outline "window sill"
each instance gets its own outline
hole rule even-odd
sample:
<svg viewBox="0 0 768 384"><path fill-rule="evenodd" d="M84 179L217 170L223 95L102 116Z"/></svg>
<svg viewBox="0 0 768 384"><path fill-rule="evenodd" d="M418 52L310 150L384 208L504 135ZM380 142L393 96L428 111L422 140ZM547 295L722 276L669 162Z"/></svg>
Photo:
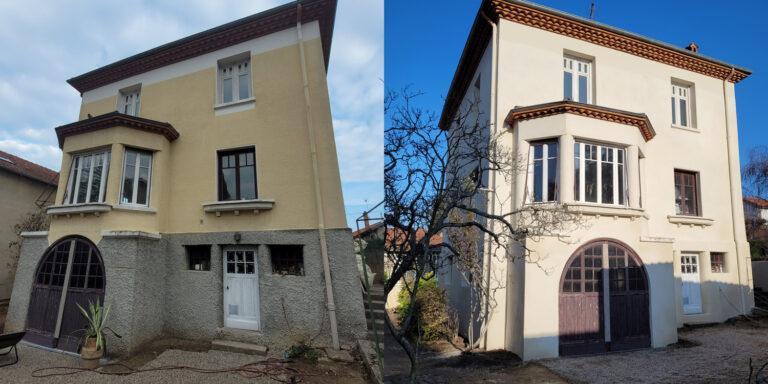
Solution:
<svg viewBox="0 0 768 384"><path fill-rule="evenodd" d="M75 214L83 217L87 214L93 214L98 217L101 213L105 213L111 211L113 207L109 204L103 203L84 203L82 204L61 205L51 206L46 209L46 213L54 217L65 216L68 218Z"/></svg>
<svg viewBox="0 0 768 384"><path fill-rule="evenodd" d="M158 211L154 208L145 206L136 206L119 204L114 206L113 205L113 210L122 211L130 211L146 213L155 213Z"/></svg>
<svg viewBox="0 0 768 384"><path fill-rule="evenodd" d="M670 223L677 224L678 226L682 225L686 225L695 226L693 225L702 226L710 226L714 223L713 219L696 216L672 215L667 215L668 219Z"/></svg>
<svg viewBox="0 0 768 384"><path fill-rule="evenodd" d="M241 211L253 211L254 214L258 214L260 211L271 210L274 204L274 200L269 200L255 199L253 200L238 200L203 203L203 208L206 213L215 213L217 217L221 215L222 212L234 212L235 216L239 215Z"/></svg>
<svg viewBox="0 0 768 384"><path fill-rule="evenodd" d="M637 218L647 218L644 209L619 206L614 206L585 203L580 203L571 203L565 204L567 211L588 215L600 217L601 216L620 218L618 217L627 218L633 220Z"/></svg>
<svg viewBox="0 0 768 384"><path fill-rule="evenodd" d="M683 130L691 132L700 133L700 130L696 129L697 128L682 126L673 124L673 125L670 126L673 128Z"/></svg>
<svg viewBox="0 0 768 384"><path fill-rule="evenodd" d="M222 115L252 109L255 107L255 97L251 97L246 99L235 101L227 103L215 104L214 109L216 115Z"/></svg>

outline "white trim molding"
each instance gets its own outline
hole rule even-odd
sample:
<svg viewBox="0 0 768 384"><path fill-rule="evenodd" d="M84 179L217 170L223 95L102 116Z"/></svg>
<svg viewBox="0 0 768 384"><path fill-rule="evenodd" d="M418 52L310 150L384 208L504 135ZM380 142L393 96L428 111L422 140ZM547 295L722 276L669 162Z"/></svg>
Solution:
<svg viewBox="0 0 768 384"><path fill-rule="evenodd" d="M214 213L218 216L220 216L222 212L234 212L235 215L239 215L240 211L251 211L255 214L265 210L270 210L274 207L275 200L254 199L252 200L238 200L226 201L208 202L202 204L203 208L206 213Z"/></svg>
<svg viewBox="0 0 768 384"><path fill-rule="evenodd" d="M215 116L225 115L231 113L239 112L256 108L255 107L255 97L250 97L245 99L235 101L227 103L223 103L214 105Z"/></svg>
<svg viewBox="0 0 768 384"><path fill-rule="evenodd" d="M101 230L101 237L116 238L139 238L157 240L161 239L161 235L159 233L139 231L115 230Z"/></svg>
<svg viewBox="0 0 768 384"><path fill-rule="evenodd" d="M55 217L63 215L69 217L72 215L78 215L83 216L86 214L92 213L96 216L100 216L100 214L108 212L112 210L112 205L104 203L81 203L83 204L60 205L54 206L50 206L46 209L46 213Z"/></svg>
<svg viewBox="0 0 768 384"><path fill-rule="evenodd" d="M709 218L692 216L676 215L668 215L667 217L669 222L674 224L683 225L711 226L714 223L714 219Z"/></svg>
<svg viewBox="0 0 768 384"><path fill-rule="evenodd" d="M24 231L26 232L21 232L20 235L23 238L36 238L47 237L48 235L48 231Z"/></svg>
<svg viewBox="0 0 768 384"><path fill-rule="evenodd" d="M577 203L569 203L565 204L566 210L569 211L582 214L596 216L617 217L629 218L633 220L636 218L648 218L644 209L637 208L613 206L602 204L592 203L594 204L590 204L575 202Z"/></svg>

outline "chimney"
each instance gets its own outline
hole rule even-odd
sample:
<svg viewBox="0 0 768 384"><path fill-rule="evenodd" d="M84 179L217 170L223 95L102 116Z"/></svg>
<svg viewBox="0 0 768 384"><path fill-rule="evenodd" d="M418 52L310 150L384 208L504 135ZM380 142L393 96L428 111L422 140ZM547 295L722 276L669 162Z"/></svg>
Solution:
<svg viewBox="0 0 768 384"><path fill-rule="evenodd" d="M365 228L369 226L369 219L368 212L364 212L363 215Z"/></svg>
<svg viewBox="0 0 768 384"><path fill-rule="evenodd" d="M698 46L695 42L691 42L685 49L686 49L692 52L697 53L698 51Z"/></svg>

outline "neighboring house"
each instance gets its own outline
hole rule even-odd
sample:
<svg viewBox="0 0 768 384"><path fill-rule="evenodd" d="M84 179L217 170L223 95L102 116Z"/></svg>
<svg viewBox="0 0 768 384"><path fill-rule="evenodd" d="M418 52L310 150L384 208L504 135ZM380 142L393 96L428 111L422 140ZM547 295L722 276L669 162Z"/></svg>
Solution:
<svg viewBox="0 0 768 384"><path fill-rule="evenodd" d="M400 249L401 244L406 244L408 240L406 232L395 228L388 228L386 231L385 246L385 250L395 250ZM413 280L412 272L407 272L405 276L399 281L395 285L387 297L385 307L390 310L394 310L398 303L398 298L400 293L403 288L403 281L407 278ZM443 242L443 238L442 234L432 235L429 241L429 245L434 256L438 257L442 249L440 246ZM397 255L390 255L385 252L384 257L384 270L387 275L391 275L394 268L393 260L398 259ZM422 228L417 228L413 235L416 243L420 242L425 237L426 231Z"/></svg>
<svg viewBox="0 0 768 384"><path fill-rule="evenodd" d="M366 257L365 261L367 265L375 275L373 282L375 284L382 284L384 277L383 251L385 232L385 226L383 222L370 223L367 213L364 216L364 227L352 233L354 239L360 239L366 242L366 247L364 251Z"/></svg>
<svg viewBox="0 0 768 384"><path fill-rule="evenodd" d="M745 219L756 223L760 223L764 225L768 222L768 200L763 199L759 197L753 196L744 197L744 209Z"/></svg>
<svg viewBox="0 0 768 384"><path fill-rule="evenodd" d="M117 355L133 352L142 344L165 335L193 339L221 339L255 343L277 349L312 338L313 346L349 345L366 334L361 289L354 258L351 233L346 225L326 78L336 6L336 0L309 0L289 3L146 51L68 80L82 96L79 121L55 128L63 152L62 175L55 206L47 208L52 220L49 232L26 234L6 327L10 329L26 329L29 342L76 352L84 324L74 304L98 300L112 307L107 325L123 338L108 337L109 352Z"/></svg>
<svg viewBox="0 0 768 384"><path fill-rule="evenodd" d="M0 270L0 304L5 303L10 299L13 285L14 272L12 268L14 263L12 259L18 248L8 246L12 241L19 241L13 227L28 215L44 207L53 203L58 182L58 173L54 171L23 159L6 152L0 150L0 218Z"/></svg>
<svg viewBox="0 0 768 384"><path fill-rule="evenodd" d="M695 43L684 49L533 3L513 0L485 0L480 7L447 96L439 126L451 130L456 112L475 105L505 146L529 161L529 172L520 172L511 182L485 174L482 181L499 197L487 209L493 213L509 212L524 205L559 202L588 219L588 226L553 237L536 238L525 242L538 263L511 262L501 254L491 257L490 274L504 277L500 284L489 288L495 303L480 345L488 349L507 349L527 360L539 358L669 345L678 341L677 328L685 324L721 322L733 316L750 313L753 306L748 245L744 229L734 85L751 74L746 69L698 54ZM452 303L468 301L468 289L457 282L446 286ZM469 314L461 314L462 332L467 334Z"/></svg>

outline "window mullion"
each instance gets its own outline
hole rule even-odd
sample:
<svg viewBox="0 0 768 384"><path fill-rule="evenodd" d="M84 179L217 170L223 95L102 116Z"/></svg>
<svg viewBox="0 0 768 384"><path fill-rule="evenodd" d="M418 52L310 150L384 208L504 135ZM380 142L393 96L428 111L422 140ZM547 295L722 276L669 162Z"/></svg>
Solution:
<svg viewBox="0 0 768 384"><path fill-rule="evenodd" d="M613 200L614 204L619 204L619 194L622 189L623 191L623 186L620 186L618 182L619 177L618 176L619 169L618 168L618 164L619 159L618 154L618 148L612 148L614 161L613 164L613 187L614 185L613 192Z"/></svg>
<svg viewBox="0 0 768 384"><path fill-rule="evenodd" d="M130 204L137 204L138 186L138 179L140 172L141 156L140 152L136 151L134 172L133 187L131 200Z"/></svg>
<svg viewBox="0 0 768 384"><path fill-rule="evenodd" d="M86 195L85 203L90 203L90 198L92 181L95 165L95 155L89 155L90 160L90 164L88 180L86 187L87 188Z"/></svg>
<svg viewBox="0 0 768 384"><path fill-rule="evenodd" d="M585 147L584 143L579 143L580 148L579 151L581 155L579 160L580 164L580 168L579 169L580 173L579 178L579 192L580 201L587 201L585 194L585 187L586 183L585 176L586 159L585 152Z"/></svg>
<svg viewBox="0 0 768 384"><path fill-rule="evenodd" d="M542 144L542 186L541 184L542 191L542 202L548 202L548 152L549 144Z"/></svg>
<svg viewBox="0 0 768 384"><path fill-rule="evenodd" d="M597 203L601 204L603 203L602 196L602 160L603 146L596 146L597 151L596 162L597 166L596 173L597 199Z"/></svg>
<svg viewBox="0 0 768 384"><path fill-rule="evenodd" d="M104 188L105 182L106 184L106 179L105 175L108 175L108 171L109 161L108 162L109 155L108 157L109 152L105 152L99 155L102 157L102 165L100 182L99 191L98 202L103 202Z"/></svg>

